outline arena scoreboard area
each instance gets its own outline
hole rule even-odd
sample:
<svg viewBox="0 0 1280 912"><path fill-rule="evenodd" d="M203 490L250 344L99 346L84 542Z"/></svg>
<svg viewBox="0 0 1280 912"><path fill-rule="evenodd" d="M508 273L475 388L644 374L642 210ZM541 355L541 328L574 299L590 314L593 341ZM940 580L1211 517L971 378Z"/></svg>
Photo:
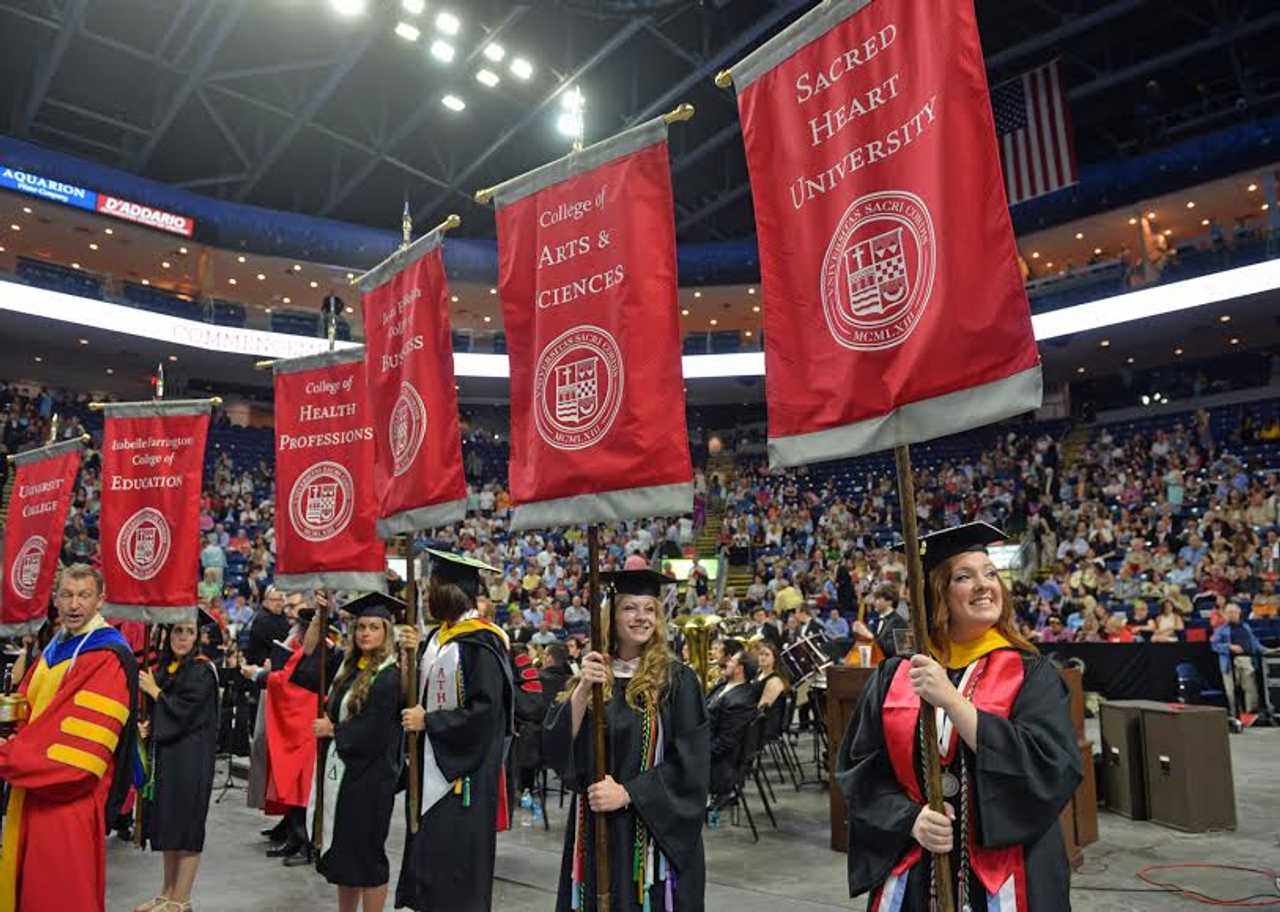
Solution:
<svg viewBox="0 0 1280 912"><path fill-rule="evenodd" d="M195 219L149 206L0 164L0 187L152 228L187 237L194 236Z"/></svg>

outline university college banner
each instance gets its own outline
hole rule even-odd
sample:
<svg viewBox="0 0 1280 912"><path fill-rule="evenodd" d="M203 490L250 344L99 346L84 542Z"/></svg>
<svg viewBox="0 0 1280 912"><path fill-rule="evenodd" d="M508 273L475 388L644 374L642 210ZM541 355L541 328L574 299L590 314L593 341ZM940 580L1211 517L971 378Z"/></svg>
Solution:
<svg viewBox="0 0 1280 912"><path fill-rule="evenodd" d="M383 537L454 523L465 516L467 494L462 461L449 315L449 295L442 257L443 230L437 228L361 279L367 378L376 443L375 486L379 507L378 531Z"/></svg>
<svg viewBox="0 0 1280 912"><path fill-rule="evenodd" d="M45 622L64 536L64 526L81 460L82 442L77 439L21 453L13 461L15 471L5 532L3 567L4 584L0 592L0 636L15 637L36 632Z"/></svg>
<svg viewBox="0 0 1280 912"><path fill-rule="evenodd" d="M689 512L692 506L692 478L681 371L672 195L665 124L660 117L499 186L495 191L501 294L510 361L512 435L510 473L514 528L555 526Z"/></svg>
<svg viewBox="0 0 1280 912"><path fill-rule="evenodd" d="M105 425L102 452L102 504L100 522L100 550L106 590L105 616L167 624L195 618L200 544L199 513L204 459L211 407L207 400L151 402L109 404L104 407Z"/></svg>
<svg viewBox="0 0 1280 912"><path fill-rule="evenodd" d="M835 0L822 4L733 68L753 192L763 284L770 463L787 466L854 455L947 435L1034 409L1041 403L1041 372L1009 218L979 37L970 0Z"/></svg>
<svg viewBox="0 0 1280 912"><path fill-rule="evenodd" d="M376 534L378 504L374 489L375 434L366 384L363 346L274 363L276 454L276 585L285 590L309 590L326 587L360 591L385 591L385 547Z"/></svg>

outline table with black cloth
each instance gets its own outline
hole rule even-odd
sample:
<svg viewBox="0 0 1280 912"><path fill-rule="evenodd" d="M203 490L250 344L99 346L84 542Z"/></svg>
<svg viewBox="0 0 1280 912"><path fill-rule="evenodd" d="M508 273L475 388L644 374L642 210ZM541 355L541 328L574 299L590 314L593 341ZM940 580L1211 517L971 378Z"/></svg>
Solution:
<svg viewBox="0 0 1280 912"><path fill-rule="evenodd" d="M1085 690L1099 692L1111 700L1144 699L1174 703L1178 696L1176 665L1185 662L1193 664L1207 687L1219 687L1221 675L1217 656L1207 642L1185 643L1098 643L1040 644L1040 651L1063 664L1076 657L1085 664L1083 680Z"/></svg>

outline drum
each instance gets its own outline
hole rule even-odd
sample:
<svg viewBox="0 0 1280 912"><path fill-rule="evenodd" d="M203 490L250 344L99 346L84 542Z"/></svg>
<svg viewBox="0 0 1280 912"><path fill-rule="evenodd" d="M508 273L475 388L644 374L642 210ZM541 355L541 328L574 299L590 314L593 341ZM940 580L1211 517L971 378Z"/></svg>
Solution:
<svg viewBox="0 0 1280 912"><path fill-rule="evenodd" d="M798 686L834 664L825 647L829 638L824 634L812 634L784 647L782 651L781 659L791 676L793 686Z"/></svg>

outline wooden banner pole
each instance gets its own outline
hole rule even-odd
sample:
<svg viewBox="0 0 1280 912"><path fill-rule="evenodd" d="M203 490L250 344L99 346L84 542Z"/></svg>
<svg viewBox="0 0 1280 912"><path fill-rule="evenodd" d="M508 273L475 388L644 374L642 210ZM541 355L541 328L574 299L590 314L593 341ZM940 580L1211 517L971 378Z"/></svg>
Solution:
<svg viewBox="0 0 1280 912"><path fill-rule="evenodd" d="M410 835L418 832L421 813L421 772L419 754L421 734L415 731L407 733L408 777L406 793L406 804L407 824ZM402 536L403 548L406 558L405 594L406 610L405 623L417 631L419 624L418 595L412 533ZM404 708L418 706L420 695L417 691L417 651L404 648L401 655L401 679Z"/></svg>
<svg viewBox="0 0 1280 912"><path fill-rule="evenodd" d="M330 590L326 587L323 591L324 600L317 610L320 622L319 626L320 634L317 646L318 666L318 686L316 718L323 718L326 712L328 644L327 644ZM314 863L318 866L324 848L323 843L325 804L324 776L326 754L317 744L317 754L315 776L315 800L312 839L314 851ZM336 750L336 746L331 744L329 749Z"/></svg>
<svg viewBox="0 0 1280 912"><path fill-rule="evenodd" d="M604 656L607 648L604 635L604 607L601 602L599 580L599 531L597 523L588 526L589 596L591 607L591 649ZM595 882L597 898L596 912L610 912L610 859L608 849L607 818L604 813L593 814L595 865ZM592 731L594 754L593 781L600 782L607 776L607 767L603 684L595 684L592 689ZM580 800L587 800L584 794Z"/></svg>

